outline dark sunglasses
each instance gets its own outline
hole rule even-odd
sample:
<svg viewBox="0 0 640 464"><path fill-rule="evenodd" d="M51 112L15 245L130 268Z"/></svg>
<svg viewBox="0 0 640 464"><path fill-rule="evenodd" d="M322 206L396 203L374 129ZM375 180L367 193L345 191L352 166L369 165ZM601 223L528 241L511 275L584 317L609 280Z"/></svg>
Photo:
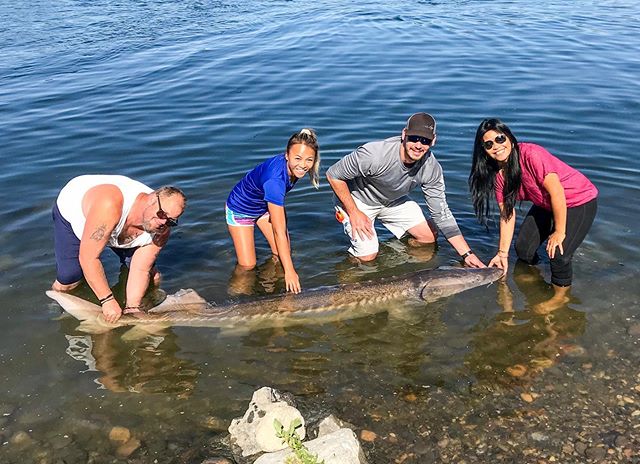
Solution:
<svg viewBox="0 0 640 464"><path fill-rule="evenodd" d="M416 135L407 135L407 140L412 143L416 143L420 142L423 145L427 146L431 145L432 141L432 139Z"/></svg>
<svg viewBox="0 0 640 464"><path fill-rule="evenodd" d="M178 225L178 219L169 217L165 211L163 210L161 205L159 193L156 193L158 204L158 208L159 208L156 214L157 217L162 220L166 220L165 225L169 227L174 227Z"/></svg>
<svg viewBox="0 0 640 464"><path fill-rule="evenodd" d="M495 137L493 141L491 140L481 142L484 148L484 149L488 150L492 148L494 144L494 142L501 145L505 143L507 139L506 135L502 134L500 134Z"/></svg>

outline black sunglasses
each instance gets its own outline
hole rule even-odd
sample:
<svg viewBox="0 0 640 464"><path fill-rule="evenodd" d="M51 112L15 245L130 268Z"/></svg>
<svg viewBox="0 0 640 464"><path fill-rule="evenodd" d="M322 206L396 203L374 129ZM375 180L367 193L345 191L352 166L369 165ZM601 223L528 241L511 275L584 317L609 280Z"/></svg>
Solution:
<svg viewBox="0 0 640 464"><path fill-rule="evenodd" d="M492 148L494 144L494 142L501 145L505 143L507 139L506 135L502 134L498 134L494 139L494 140L483 141L482 144L485 150L488 150Z"/></svg>
<svg viewBox="0 0 640 464"><path fill-rule="evenodd" d="M178 219L169 217L165 211L162 208L160 200L160 196L159 193L156 193L158 204L158 208L159 208L156 214L156 215L159 219L167 221L164 223L169 227L174 227L178 225Z"/></svg>
<svg viewBox="0 0 640 464"><path fill-rule="evenodd" d="M407 140L412 143L416 143L420 142L423 145L430 146L433 140L422 136L414 135L407 135Z"/></svg>

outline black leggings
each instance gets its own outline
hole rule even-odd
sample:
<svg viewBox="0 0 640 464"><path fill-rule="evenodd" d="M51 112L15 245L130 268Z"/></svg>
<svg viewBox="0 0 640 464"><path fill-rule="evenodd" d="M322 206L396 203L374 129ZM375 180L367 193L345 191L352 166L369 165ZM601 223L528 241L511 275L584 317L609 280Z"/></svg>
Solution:
<svg viewBox="0 0 640 464"><path fill-rule="evenodd" d="M593 199L585 204L567 209L566 237L563 242L564 255L557 250L554 258L550 259L551 275L551 283L560 286L569 286L572 282L572 262L573 254L584 239L592 224L597 210L597 199ZM537 251L540 246L554 230L552 212L543 208L533 205L527 214L522 224L516 241L515 248L518 258L530 264L535 264L538 259Z"/></svg>

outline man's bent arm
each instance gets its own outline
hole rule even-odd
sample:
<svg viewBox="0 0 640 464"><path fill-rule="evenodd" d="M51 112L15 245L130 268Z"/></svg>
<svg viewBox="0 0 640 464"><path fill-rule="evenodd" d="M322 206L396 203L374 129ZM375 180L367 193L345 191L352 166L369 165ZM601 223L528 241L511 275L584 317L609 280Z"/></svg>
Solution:
<svg viewBox="0 0 640 464"><path fill-rule="evenodd" d="M159 244L157 240L150 244L141 247L136 250L132 257L126 287L126 307L140 307L142 299L149 285L151 275L151 271L162 248L168 239L168 230L167 234Z"/></svg>
<svg viewBox="0 0 640 464"><path fill-rule="evenodd" d="M109 295L111 291L100 259L100 255L109 241L110 236L116 225L120 217L118 209L118 205L110 201L101 201L91 206L87 212L86 220L84 229L80 244L79 255L79 260L85 279L98 299L102 299Z"/></svg>
<svg viewBox="0 0 640 464"><path fill-rule="evenodd" d="M361 211L356 205L349 189L348 185L345 181L333 178L327 174L327 178L334 192L342 204L349 217L352 230L352 238L369 239L373 238L373 228L372 223L368 216Z"/></svg>
<svg viewBox="0 0 640 464"><path fill-rule="evenodd" d="M348 186L347 182L343 180L333 178L329 175L327 175L327 179L331 187L338 198L342 204L345 211L350 215L358 209L354 201Z"/></svg>

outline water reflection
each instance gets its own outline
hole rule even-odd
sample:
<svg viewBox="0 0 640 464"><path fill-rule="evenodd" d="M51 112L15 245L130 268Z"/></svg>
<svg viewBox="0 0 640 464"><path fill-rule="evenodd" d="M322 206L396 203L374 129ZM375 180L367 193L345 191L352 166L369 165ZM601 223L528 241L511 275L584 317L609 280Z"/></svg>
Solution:
<svg viewBox="0 0 640 464"><path fill-rule="evenodd" d="M570 341L585 333L586 318L584 313L568 306L572 301L568 291L555 292L554 287L545 282L538 268L518 262L514 270L513 279L519 293L525 298L521 307L517 304L518 300L507 282L502 281L497 284L497 300L503 312L475 327L473 339L471 343L472 349L465 361L480 381L494 382L510 384L526 382L542 371L554 365L564 352L580 349Z"/></svg>
<svg viewBox="0 0 640 464"><path fill-rule="evenodd" d="M275 293L283 288L283 283L284 271L278 260L270 256L261 264L250 270L245 269L238 265L235 266L229 279L228 286L228 295L234 296Z"/></svg>
<svg viewBox="0 0 640 464"><path fill-rule="evenodd" d="M411 243L409 236L399 240L394 238L380 242L380 252L375 261L362 262L346 252L346 245L343 259L334 265L335 273L338 283L343 284L354 283L369 280L381 274L388 275L395 275L425 268L424 264L429 262L436 257L437 247L436 243L426 244ZM227 291L230 296L235 297L280 293L284 292L284 271L278 260L270 257L254 269L248 270L236 265L229 278Z"/></svg>
<svg viewBox="0 0 640 464"><path fill-rule="evenodd" d="M343 284L360 282L364 280L370 280L377 277L394 276L411 272L415 270L429 268L424 264L428 263L436 257L437 243L424 244L410 243L410 238L406 236L399 240L394 238L381 241L378 255L375 260L363 262L347 253L345 248L343 260L335 264L335 274L339 283Z"/></svg>
<svg viewBox="0 0 640 464"><path fill-rule="evenodd" d="M193 392L199 372L197 365L192 362L176 357L179 350L176 335L169 331L162 334L141 334L134 327L123 334L118 331L110 331L100 334L65 335L68 343L66 353L74 359L83 362L87 368L82 373L98 372L99 376L94 381L102 388L115 392L152 393L174 393L179 398L188 397Z"/></svg>
<svg viewBox="0 0 640 464"><path fill-rule="evenodd" d="M153 393L174 393L180 398L188 397L194 389L199 370L195 363L176 357L180 349L177 343L177 336L169 329L164 329L151 333L140 326L113 329L102 333L82 334L74 333L65 335L68 345L65 352L74 359L83 362L87 368L82 373L97 372L101 375L94 380L101 388L116 392ZM120 269L118 282L110 288L120 303L125 301L126 284L129 269L124 264ZM152 286L146 293L143 299L143 306L150 307L159 304L164 298L165 292ZM72 293L95 303L95 296L84 280Z"/></svg>

